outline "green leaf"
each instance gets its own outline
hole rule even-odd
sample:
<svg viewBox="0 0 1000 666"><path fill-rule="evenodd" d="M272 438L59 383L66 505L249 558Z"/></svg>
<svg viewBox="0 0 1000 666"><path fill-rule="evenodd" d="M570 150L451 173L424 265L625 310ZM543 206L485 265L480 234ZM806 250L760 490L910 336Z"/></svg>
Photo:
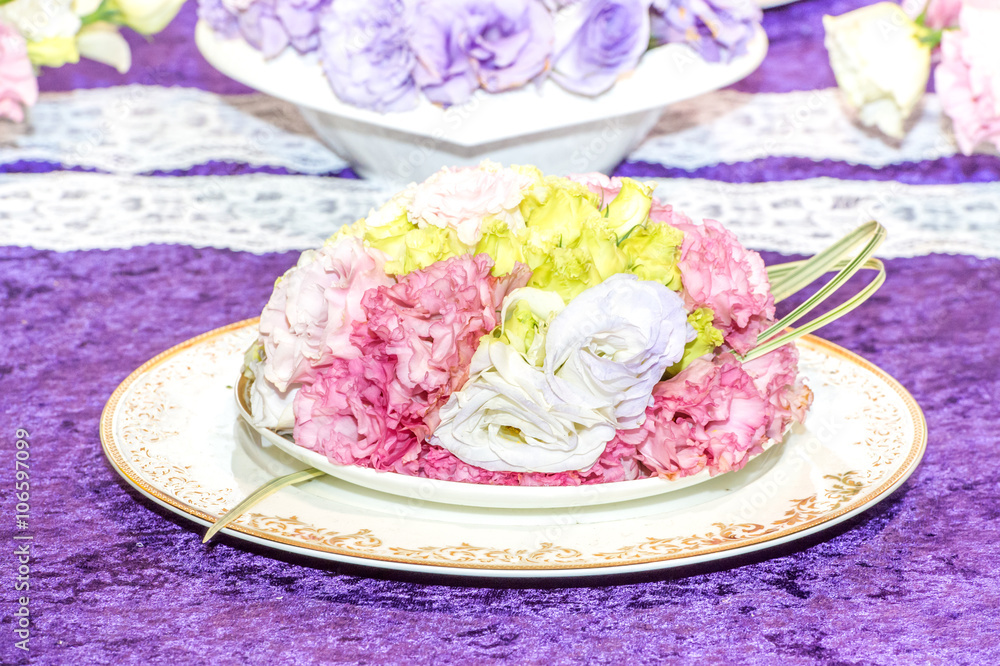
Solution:
<svg viewBox="0 0 1000 666"><path fill-rule="evenodd" d="M266 483L232 509L222 516L210 526L203 539L203 543L208 542L213 536L227 525L252 508L257 504L284 487L306 481L326 474L314 468L303 470L274 479Z"/></svg>

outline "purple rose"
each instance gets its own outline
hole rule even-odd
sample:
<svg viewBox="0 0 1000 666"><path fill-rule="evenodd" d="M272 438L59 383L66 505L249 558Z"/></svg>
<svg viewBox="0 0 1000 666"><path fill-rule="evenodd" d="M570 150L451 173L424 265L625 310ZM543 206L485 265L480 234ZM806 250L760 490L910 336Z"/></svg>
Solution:
<svg viewBox="0 0 1000 666"><path fill-rule="evenodd" d="M275 13L288 35L291 44L299 53L307 53L317 49L319 44L319 32L320 14L325 7L330 4L331 0L275 0Z"/></svg>
<svg viewBox="0 0 1000 666"><path fill-rule="evenodd" d="M198 0L198 17L209 25L213 31L223 37L230 38L234 37L239 33L236 13L229 10L222 0Z"/></svg>
<svg viewBox="0 0 1000 666"><path fill-rule="evenodd" d="M761 9L754 0L653 0L651 15L653 41L658 44L675 43L688 43L706 60L712 62L729 62L735 57L746 54L747 46L762 18Z"/></svg>
<svg viewBox="0 0 1000 666"><path fill-rule="evenodd" d="M432 101L446 105L463 103L480 86L490 92L499 92L522 86L547 71L553 42L553 17L538 0L419 0L414 11L414 22L411 45L418 61L413 75L417 84Z"/></svg>
<svg viewBox="0 0 1000 666"><path fill-rule="evenodd" d="M581 0L563 8L556 17L556 53L551 76L567 90L586 95L595 96L609 89L621 75L635 68L649 44L650 27L649 0Z"/></svg>
<svg viewBox="0 0 1000 666"><path fill-rule="evenodd" d="M410 110L417 105L418 95L412 73L416 60L409 45L403 0L336 0L322 18L320 28L320 47L322 66L334 91L344 102L381 112Z"/></svg>
<svg viewBox="0 0 1000 666"><path fill-rule="evenodd" d="M269 59L275 57L285 49L289 43L289 36L275 12L275 0L256 0L243 11L238 14L238 20L240 32L249 44L263 53L264 57Z"/></svg>

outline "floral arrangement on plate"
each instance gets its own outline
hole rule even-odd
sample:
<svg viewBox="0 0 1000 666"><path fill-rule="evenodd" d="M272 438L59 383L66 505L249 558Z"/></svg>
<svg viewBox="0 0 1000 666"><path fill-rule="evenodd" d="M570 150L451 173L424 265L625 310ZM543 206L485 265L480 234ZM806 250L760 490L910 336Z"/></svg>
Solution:
<svg viewBox="0 0 1000 666"><path fill-rule="evenodd" d="M420 185L411 185L368 216L334 234L321 248L304 252L296 266L279 279L261 316L258 341L248 350L245 365L254 425L294 433L295 444L325 455L329 462L434 479L496 485L568 486L661 477L675 480L707 470L713 475L740 468L805 414L811 394L797 376L797 353L790 340L825 323L821 318L788 334L783 331L862 267L881 269L870 256L882 238L868 227L865 251L851 262L842 259L861 237L848 238L810 261L768 269L716 221L695 222L653 198L651 184L594 174L567 178L546 176L536 169L484 163L476 168L444 169ZM774 302L836 267L845 269L817 295L777 322ZM878 280L827 316L838 316L855 307L882 283Z"/></svg>
<svg viewBox="0 0 1000 666"><path fill-rule="evenodd" d="M945 113L951 120L955 138L961 151L970 156L979 146L990 144L1000 150L1000 33L1000 0L905 0L902 5L883 1L837 17L825 16L826 44L835 76L847 102L863 125L876 128L894 139L903 139L906 122L925 93L933 61L939 61L933 73L936 91Z"/></svg>
<svg viewBox="0 0 1000 666"><path fill-rule="evenodd" d="M58 67L78 61L83 57L107 64L124 73L131 67L131 52L128 44L119 32L119 26L126 26L144 35L151 35L162 30L177 14L184 0L0 0L0 116L21 123L25 118L25 109L37 102L38 90L36 75L41 67Z"/></svg>
<svg viewBox="0 0 1000 666"><path fill-rule="evenodd" d="M271 59L286 50L317 55L333 92L345 103L381 112L407 111L415 108L421 95L444 107L464 103L478 88L493 94L552 79L569 91L592 97L606 91L621 77L628 76L648 49L667 43L685 42L709 62L726 62L744 53L761 20L761 11L753 0L428 0L199 0L199 16L223 37L240 37Z"/></svg>

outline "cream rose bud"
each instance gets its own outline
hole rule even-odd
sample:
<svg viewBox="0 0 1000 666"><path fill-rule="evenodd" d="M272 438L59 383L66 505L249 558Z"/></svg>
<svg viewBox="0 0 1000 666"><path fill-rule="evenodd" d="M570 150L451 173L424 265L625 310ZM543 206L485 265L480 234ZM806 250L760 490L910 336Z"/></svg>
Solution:
<svg viewBox="0 0 1000 666"><path fill-rule="evenodd" d="M661 380L665 370L682 358L686 342L695 338L695 332L687 322L687 315L682 298L662 284L640 280L634 275L622 273L584 291L575 298L554 318L546 333L544 370L552 385L553 390L562 400L571 401L580 393L589 394L612 406L616 429L632 429L643 423L654 385Z"/></svg>
<svg viewBox="0 0 1000 666"><path fill-rule="evenodd" d="M541 369L530 364L512 347L497 340L485 338L474 355L470 369L470 379L460 391L453 393L439 413L441 422L430 439L431 444L445 448L466 463L494 471L536 472L551 473L588 469L598 459L615 432L607 414L594 408L592 397L582 395L571 401L562 401L551 389L549 380ZM569 386L562 393L572 393Z"/></svg>
<svg viewBox="0 0 1000 666"><path fill-rule="evenodd" d="M185 0L111 0L111 4L121 12L123 22L130 27L143 34L152 34L163 30L174 18Z"/></svg>
<svg viewBox="0 0 1000 666"><path fill-rule="evenodd" d="M824 16L825 43L838 85L863 125L877 128L891 137L903 138L903 125L924 93L929 75L931 48L918 39L921 29L899 5L887 1L861 8L838 17Z"/></svg>

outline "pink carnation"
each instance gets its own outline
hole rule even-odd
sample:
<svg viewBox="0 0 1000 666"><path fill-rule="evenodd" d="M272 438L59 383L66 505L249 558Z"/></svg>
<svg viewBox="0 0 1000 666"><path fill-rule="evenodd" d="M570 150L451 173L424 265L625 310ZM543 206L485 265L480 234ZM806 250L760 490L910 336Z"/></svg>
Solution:
<svg viewBox="0 0 1000 666"><path fill-rule="evenodd" d="M0 21L0 118L7 118L15 122L24 121L24 108L35 104L38 97L38 87L32 66L28 58L26 41L12 26Z"/></svg>
<svg viewBox="0 0 1000 666"><path fill-rule="evenodd" d="M981 142L990 142L1000 150L1000 42L996 39L1000 31L1000 9L996 3L968 3L961 9L959 30L948 30L943 34L941 43L942 61L935 71L935 86L945 112L951 118L956 138L963 153L970 156Z"/></svg>
<svg viewBox="0 0 1000 666"><path fill-rule="evenodd" d="M774 302L763 261L758 254L743 247L732 233L713 220L705 220L701 226L675 218L671 224L685 233L678 265L682 274L685 303L691 309L709 307L714 313L714 325L722 331L726 342L739 353L745 353L756 345L758 334L767 328L774 315Z"/></svg>
<svg viewBox="0 0 1000 666"><path fill-rule="evenodd" d="M794 344L787 344L771 352L743 364L743 368L753 380L758 392L768 400L767 415L767 437L779 440L792 422L803 422L812 398L811 392L798 376L798 352Z"/></svg>
<svg viewBox="0 0 1000 666"><path fill-rule="evenodd" d="M792 420L802 421L812 395L797 379L797 352L793 346L788 345L742 366L732 354L723 354L712 359L698 359L676 376L657 385L644 424L635 430L618 432L608 449L621 445L630 445L636 449L636 460L661 476L676 479L696 474L707 468L712 475L742 468L769 438L779 440Z"/></svg>
<svg viewBox="0 0 1000 666"><path fill-rule="evenodd" d="M323 453L334 462L416 474L415 463L423 442L437 424L437 412L453 391L465 382L470 362L481 337L497 326L500 306L508 291L525 285L530 273L521 264L509 275L497 279L490 274L493 264L487 254L454 257L406 275L395 285L378 287L363 295L363 316L356 320L350 341L362 353L358 359L335 358L312 385L304 387L295 401L295 440L302 446Z"/></svg>
<svg viewBox="0 0 1000 666"><path fill-rule="evenodd" d="M465 463L444 448L424 444L419 456L416 471L407 471L426 478L473 483L508 486L571 486L632 480L643 476L638 463L635 459L636 442L616 437L607 447L600 457L590 469L582 472L540 473L499 472L487 470Z"/></svg>
<svg viewBox="0 0 1000 666"><path fill-rule="evenodd" d="M653 392L652 419L648 417L643 427L652 433L638 448L639 459L657 473L670 477L689 476L708 466L715 474L741 468L751 455L762 450L761 445L766 439L766 401L758 392L751 378L734 357L726 353L712 360L698 359L672 379L659 383Z"/></svg>
<svg viewBox="0 0 1000 666"><path fill-rule="evenodd" d="M334 245L303 253L297 265L280 279L261 315L259 329L265 352L264 376L282 392L287 391L292 384L309 381L316 376L318 369L330 364L336 358L350 359L359 356L359 351L349 341L353 323L366 321L360 300L367 290L393 283L383 270L384 258L380 252L366 249L362 241L356 238L345 238Z"/></svg>
<svg viewBox="0 0 1000 666"><path fill-rule="evenodd" d="M524 221L518 206L523 198L522 190L528 187L532 181L531 177L509 169L480 167L444 168L416 187L409 211L411 219L416 223L424 222L438 227L455 229L461 242L471 246L479 241L482 222L486 217L496 217L505 221L510 228L516 230L524 228Z"/></svg>
<svg viewBox="0 0 1000 666"><path fill-rule="evenodd" d="M584 185L592 192L599 195L603 206L615 199L622 187L621 177L611 177L599 172L592 172L581 174L572 174L567 177L570 179Z"/></svg>

